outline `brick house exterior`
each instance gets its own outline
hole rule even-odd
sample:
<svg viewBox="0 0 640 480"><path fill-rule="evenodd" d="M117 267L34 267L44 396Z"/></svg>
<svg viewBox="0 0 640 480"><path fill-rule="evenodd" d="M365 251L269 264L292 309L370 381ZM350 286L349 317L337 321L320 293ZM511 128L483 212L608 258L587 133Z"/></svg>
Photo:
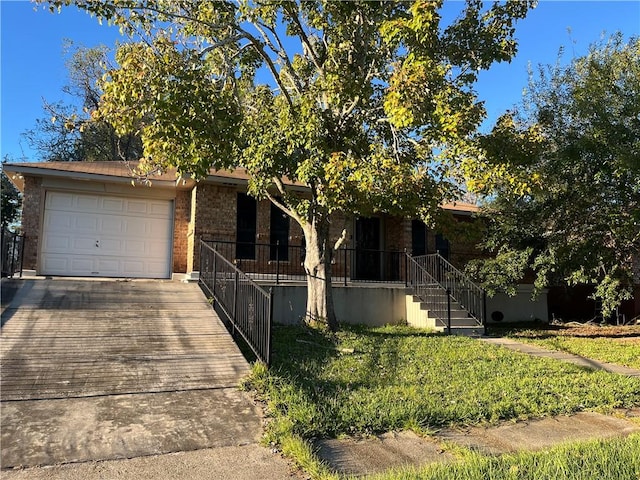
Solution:
<svg viewBox="0 0 640 480"><path fill-rule="evenodd" d="M172 215L170 265L171 273L186 273L197 272L199 268L199 244L201 239L234 242L238 241L238 195L246 191L247 176L243 171L225 172L212 171L208 178L199 182L187 179L177 179L174 171L151 177L148 185L134 184L130 166L120 162L44 162L34 163L4 164L4 171L23 194L22 231L26 238L24 268L47 274L42 265L42 238L47 196L55 192L77 192L82 195L118 197L136 199L157 199L171 203ZM415 247L415 235L416 223L410 219L383 215L369 221L337 215L332 218L331 238L338 238L344 228L348 231L347 246L357 244L356 230L368 227L380 230L376 233L377 249L397 252L412 251ZM270 227L272 214L276 213L268 200L260 200L256 202L255 225L255 243L272 243ZM447 249L454 263L459 263L476 252L471 245L459 242L447 243ZM425 228L421 248L427 252L435 252L443 238ZM293 221L289 221L288 244L294 247L303 245L302 229ZM460 218L468 218L477 208L471 204L443 206ZM337 275L344 275L350 267L337 258L333 268ZM288 185L304 192L304 186ZM251 264L249 260L243 264L250 272Z"/></svg>

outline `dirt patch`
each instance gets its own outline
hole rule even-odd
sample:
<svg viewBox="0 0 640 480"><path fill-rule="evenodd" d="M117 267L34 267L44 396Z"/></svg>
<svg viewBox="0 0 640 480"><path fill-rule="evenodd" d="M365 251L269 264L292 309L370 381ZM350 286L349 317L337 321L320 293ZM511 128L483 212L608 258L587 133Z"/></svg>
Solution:
<svg viewBox="0 0 640 480"><path fill-rule="evenodd" d="M505 329L504 333L508 332L512 336L517 337L542 338L554 336L597 338L616 338L633 343L640 341L640 325L627 325L623 326L605 325L586 323L571 322L563 324L554 324L534 329L527 329L516 332Z"/></svg>

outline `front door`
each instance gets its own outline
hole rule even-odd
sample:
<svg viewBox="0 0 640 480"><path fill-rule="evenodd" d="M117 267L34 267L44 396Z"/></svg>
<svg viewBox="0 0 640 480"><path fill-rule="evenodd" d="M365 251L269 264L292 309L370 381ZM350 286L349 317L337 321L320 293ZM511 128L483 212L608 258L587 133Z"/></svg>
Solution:
<svg viewBox="0 0 640 480"><path fill-rule="evenodd" d="M355 280L381 280L381 253L380 218L357 218L355 231L356 235L355 270Z"/></svg>

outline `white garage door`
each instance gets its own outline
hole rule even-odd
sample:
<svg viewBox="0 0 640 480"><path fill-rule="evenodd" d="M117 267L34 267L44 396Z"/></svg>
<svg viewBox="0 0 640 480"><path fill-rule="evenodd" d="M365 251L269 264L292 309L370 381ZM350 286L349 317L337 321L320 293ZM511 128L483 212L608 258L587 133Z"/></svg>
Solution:
<svg viewBox="0 0 640 480"><path fill-rule="evenodd" d="M45 206L40 269L41 274L48 275L153 278L169 278L171 273L172 221L172 201L60 192L47 192Z"/></svg>

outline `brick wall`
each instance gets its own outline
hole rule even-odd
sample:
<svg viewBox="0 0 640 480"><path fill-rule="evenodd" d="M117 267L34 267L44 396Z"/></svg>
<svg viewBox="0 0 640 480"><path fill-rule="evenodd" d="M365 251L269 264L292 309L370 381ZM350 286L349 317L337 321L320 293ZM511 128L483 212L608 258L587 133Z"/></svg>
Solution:
<svg viewBox="0 0 640 480"><path fill-rule="evenodd" d="M269 199L265 199L257 201L256 234L256 243L270 243L270 221L271 203Z"/></svg>
<svg viewBox="0 0 640 480"><path fill-rule="evenodd" d="M236 233L237 189L233 186L224 186L201 183L193 189L191 199L191 217L188 229L188 252L187 271L199 271L199 245L201 239L211 239L235 241Z"/></svg>
<svg viewBox="0 0 640 480"><path fill-rule="evenodd" d="M409 252L411 249L411 220L400 217L384 216L384 223L385 237L384 246L384 250L403 252L406 248Z"/></svg>
<svg viewBox="0 0 640 480"><path fill-rule="evenodd" d="M174 221L173 244L173 272L182 273L187 272L187 257L189 249L189 232L191 205L191 192L179 190L174 201Z"/></svg>
<svg viewBox="0 0 640 480"><path fill-rule="evenodd" d="M42 194L42 180L40 177L24 176L24 190L22 212L22 230L25 236L25 247L23 268L28 269L36 269L38 253L41 222L41 213L44 206L43 202L45 197Z"/></svg>

